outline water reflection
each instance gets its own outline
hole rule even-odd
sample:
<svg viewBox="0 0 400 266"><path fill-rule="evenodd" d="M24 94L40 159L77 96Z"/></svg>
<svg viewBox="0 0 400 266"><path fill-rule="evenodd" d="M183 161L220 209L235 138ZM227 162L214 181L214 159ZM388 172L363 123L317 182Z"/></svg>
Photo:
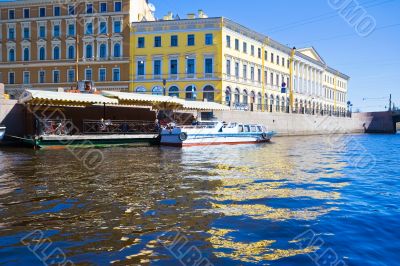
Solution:
<svg viewBox="0 0 400 266"><path fill-rule="evenodd" d="M317 247L299 248L291 241L299 234L311 226L319 223L341 211L343 206L343 192L352 182L344 173L348 165L343 157L346 151L335 152L325 138L277 138L271 145L250 146L193 148L184 150L165 148L103 149L105 163L95 171L88 171L68 151L37 151L8 149L0 151L0 218L0 263L17 261L21 264L40 264L19 241L22 236L34 230L43 230L55 245L63 249L69 259L77 263L106 264L111 262L116 265L147 263L169 265L178 264L178 258L172 256L167 247L173 242L163 234L172 230L180 231L190 245L194 245L211 261L216 264L270 263L282 260L295 258L315 251ZM18 246L18 256L11 253Z"/></svg>

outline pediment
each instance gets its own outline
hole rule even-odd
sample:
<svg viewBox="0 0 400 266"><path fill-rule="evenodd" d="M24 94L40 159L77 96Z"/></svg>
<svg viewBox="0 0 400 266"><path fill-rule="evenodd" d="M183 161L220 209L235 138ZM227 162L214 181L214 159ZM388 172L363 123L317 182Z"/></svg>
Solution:
<svg viewBox="0 0 400 266"><path fill-rule="evenodd" d="M319 62L323 64L325 64L325 62L321 56L319 54L314 47L308 47L306 48L298 49L298 53L299 52Z"/></svg>

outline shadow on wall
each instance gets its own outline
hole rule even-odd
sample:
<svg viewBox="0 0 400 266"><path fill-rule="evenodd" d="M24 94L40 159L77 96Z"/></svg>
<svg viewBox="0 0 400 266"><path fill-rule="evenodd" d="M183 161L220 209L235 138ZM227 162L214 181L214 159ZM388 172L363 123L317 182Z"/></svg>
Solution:
<svg viewBox="0 0 400 266"><path fill-rule="evenodd" d="M23 136L25 131L24 118L24 105L18 104L16 100L0 100L0 124L5 125L6 127L6 135L19 136Z"/></svg>

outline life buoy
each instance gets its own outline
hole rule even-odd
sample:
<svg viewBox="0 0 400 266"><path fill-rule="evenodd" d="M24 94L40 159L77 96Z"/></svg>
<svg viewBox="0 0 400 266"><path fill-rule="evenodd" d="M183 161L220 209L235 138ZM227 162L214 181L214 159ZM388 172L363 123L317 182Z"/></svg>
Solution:
<svg viewBox="0 0 400 266"><path fill-rule="evenodd" d="M267 140L268 136L264 131L261 135L261 137L265 140Z"/></svg>
<svg viewBox="0 0 400 266"><path fill-rule="evenodd" d="M187 133L183 132L182 131L179 135L179 139L182 141L183 141L187 140L188 136Z"/></svg>

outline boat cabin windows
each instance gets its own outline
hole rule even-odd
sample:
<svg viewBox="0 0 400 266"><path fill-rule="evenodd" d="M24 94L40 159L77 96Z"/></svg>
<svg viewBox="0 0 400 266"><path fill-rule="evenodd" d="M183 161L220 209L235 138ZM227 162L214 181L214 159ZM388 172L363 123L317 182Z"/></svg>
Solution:
<svg viewBox="0 0 400 266"><path fill-rule="evenodd" d="M262 126L257 126L258 133L259 132L263 132L263 130Z"/></svg>
<svg viewBox="0 0 400 266"><path fill-rule="evenodd" d="M249 125L245 125L244 128L244 132L250 132L250 126Z"/></svg>
<svg viewBox="0 0 400 266"><path fill-rule="evenodd" d="M243 125L239 125L239 131L240 133L244 132L244 130Z"/></svg>
<svg viewBox="0 0 400 266"><path fill-rule="evenodd" d="M257 127L255 126L251 126L251 132L257 132Z"/></svg>

